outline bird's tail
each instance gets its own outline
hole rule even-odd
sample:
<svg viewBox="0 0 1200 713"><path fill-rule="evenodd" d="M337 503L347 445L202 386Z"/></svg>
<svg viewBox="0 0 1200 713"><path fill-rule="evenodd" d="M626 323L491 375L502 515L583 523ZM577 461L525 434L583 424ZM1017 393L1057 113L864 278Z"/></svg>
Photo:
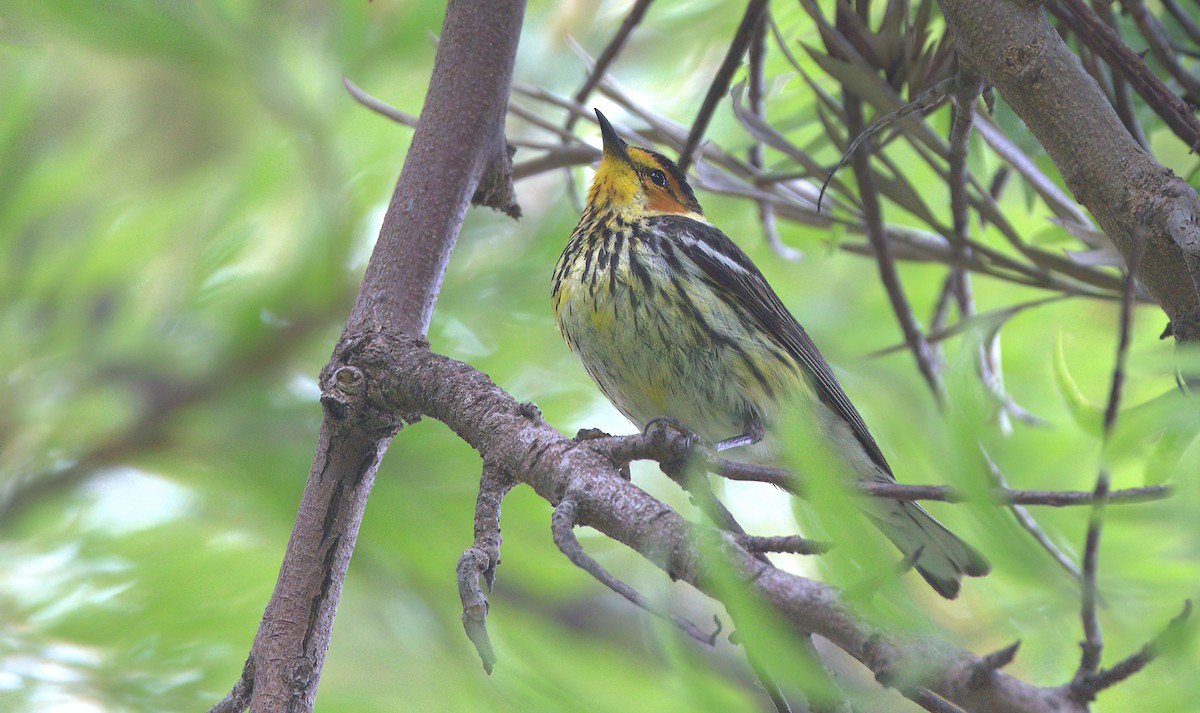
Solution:
<svg viewBox="0 0 1200 713"><path fill-rule="evenodd" d="M871 503L869 515L883 533L913 564L918 573L940 594L948 599L957 598L963 575L974 577L986 575L991 566L985 557L942 525L915 502L895 500L881 500Z"/></svg>

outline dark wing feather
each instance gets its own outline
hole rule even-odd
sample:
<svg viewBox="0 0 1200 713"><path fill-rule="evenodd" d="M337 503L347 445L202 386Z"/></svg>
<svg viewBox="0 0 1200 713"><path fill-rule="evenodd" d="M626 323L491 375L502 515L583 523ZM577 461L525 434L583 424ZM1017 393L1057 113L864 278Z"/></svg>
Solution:
<svg viewBox="0 0 1200 713"><path fill-rule="evenodd" d="M884 456L858 413L844 392L828 364L803 328L791 314L747 255L723 233L711 225L681 216L660 216L651 219L652 226L661 232L711 279L731 296L731 300L773 337L784 349L804 367L821 401L849 424L854 434L874 462L887 473L891 472ZM683 235L705 244L745 271L740 272L689 241Z"/></svg>

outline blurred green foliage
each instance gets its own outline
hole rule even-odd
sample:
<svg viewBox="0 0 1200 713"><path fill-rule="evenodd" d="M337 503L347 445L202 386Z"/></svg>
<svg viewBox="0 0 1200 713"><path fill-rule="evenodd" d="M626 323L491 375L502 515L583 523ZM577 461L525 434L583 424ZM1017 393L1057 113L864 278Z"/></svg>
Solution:
<svg viewBox="0 0 1200 713"><path fill-rule="evenodd" d="M419 111L444 7L422 2L163 3L150 0L0 2L0 451L0 709L19 711L192 711L206 709L233 686L271 590L311 457L320 416L315 378L340 331L411 134L355 104L341 86L342 75L405 111ZM523 488L505 500L503 560L488 622L501 662L487 678L460 627L453 565L469 542L479 459L443 426L427 420L397 437L380 472L347 581L317 703L320 711L725 711L762 709L766 704L735 649L702 650L601 587L558 555L549 536L550 506ZM1070 299L1018 314L1003 330L1004 372L1011 396L1047 423L1000 432L972 368L977 334L948 341L950 410L939 414L906 353L866 357L901 340L872 262L835 250L838 235L785 223L783 241L806 251L803 262L783 262L764 246L753 205L702 194L709 216L750 253L827 353L904 482L951 483L978 494L986 481L971 450L982 439L1016 488L1091 489L1100 461L1099 438L1086 413L1106 399L1116 341L1117 305ZM597 393L555 333L547 300L549 273L578 213L561 172L520 183L521 222L474 210L462 231L429 335L434 349L474 364L565 432L585 426L629 430ZM1165 322L1159 311L1138 309L1124 404L1144 415L1122 421L1107 455L1118 487L1170 481L1180 492L1172 501L1110 508L1101 554L1107 663L1136 650L1195 594L1198 579L1197 405L1173 392L1178 355L1157 337ZM895 579L784 558L788 566L858 590L855 603L885 624L937 632L980 653L1022 639L1013 673L1039 684L1061 684L1077 663L1078 589L1002 510L975 502L930 509L988 554L996 570L953 603L938 600L913 576ZM704 1L655 4L613 73L657 112L688 123L739 19L724 2ZM570 95L586 71L571 42L597 55L622 19L628 3L537 1L529 5L516 79ZM1184 710L1194 706L1190 675L1200 660L1189 636L1145 672L1100 698L1097 711ZM621 547L583 530L584 547L621 577L699 622L711 620L712 606ZM788 499L767 488L727 486L729 501L752 532L793 532ZM773 57L770 112L815 125L810 93ZM1054 543L1076 558L1083 543L1087 510L1033 510ZM941 267L905 265L902 276L920 315L929 313L942 278ZM1031 236L1056 230L1015 190L1001 200L1015 226ZM1003 307L1041 294L979 278L975 288L981 311ZM785 676L794 641L769 641L772 626L751 621L744 628L772 654L771 670ZM872 710L902 710L906 705L839 662ZM634 468L638 484L690 513L685 498L651 468ZM749 146L730 113L721 111L711 137L731 150ZM813 41L811 26L779 9L787 36ZM913 183L938 187L928 168L913 162ZM532 126L510 119L510 133L545 140ZM1169 133L1149 122L1152 144L1173 147ZM1196 166L1175 154L1173 167L1187 176ZM998 162L976 145L975 167ZM982 241L1002 242L978 224Z"/></svg>

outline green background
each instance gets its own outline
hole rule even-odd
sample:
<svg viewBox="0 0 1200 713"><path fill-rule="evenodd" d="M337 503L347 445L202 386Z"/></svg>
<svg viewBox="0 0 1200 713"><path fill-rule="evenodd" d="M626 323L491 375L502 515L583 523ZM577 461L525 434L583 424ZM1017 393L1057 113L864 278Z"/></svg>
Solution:
<svg viewBox="0 0 1200 713"><path fill-rule="evenodd" d="M273 585L311 458L320 417L316 380L346 316L412 133L356 105L340 84L343 75L398 108L417 114L431 70L443 5L423 2L57 2L0 2L0 591L0 709L19 711L192 711L205 709L228 691L238 675ZM319 711L725 711L762 709L766 704L732 646L709 652L683 640L574 568L552 545L549 504L519 487L504 502L503 560L488 622L500 661L488 678L460 627L454 565L469 541L480 459L444 427L428 419L397 436L379 472L343 595L317 701ZM765 246L753 204L701 192L707 215L751 255L825 352L903 481L980 487L985 477L970 456L975 438L984 442L1015 488L1091 489L1101 460L1095 409L1107 398L1119 320L1116 302L1071 299L1018 314L1003 330L1004 375L1010 395L1046 423L998 429L973 369L974 332L946 342L951 408L940 414L906 352L868 356L902 340L872 261L836 249L847 236L784 222L781 237L806 257L786 262ZM517 399L533 401L566 434L586 426L629 432L556 335L548 301L550 271L573 226L590 168L578 168L574 194L559 171L519 183L522 220L472 209L458 241L428 337L434 349L481 368ZM1146 305L1136 311L1122 419L1108 457L1117 488L1171 480L1180 490L1171 502L1111 507L1100 553L1107 665L1136 650L1196 594L1200 564L1195 401L1174 393L1177 358L1160 310ZM986 505L933 505L930 511L989 555L996 571L946 603L909 575L861 605L888 626L901 622L983 652L1022 640L1012 673L1042 686L1067 682L1078 660L1078 587L1001 511ZM689 124L741 15L724 2L663 2L655 5L612 72L639 101L681 124ZM596 56L623 18L627 2L531 2L514 77L570 96L587 70L573 43ZM1189 631L1158 663L1100 698L1097 711L1194 711L1193 674L1200 661ZM625 580L703 625L716 610L620 546L584 529L584 548ZM790 503L778 490L742 488L728 495L744 526L763 534L794 532ZM769 117L802 126L813 122L812 93L772 54ZM1079 248L1017 187L1000 202L1021 233L1048 249ZM1082 548L1088 510L1033 510L1052 540L1075 559ZM905 264L901 274L918 314L927 320L945 268ZM981 312L1046 294L980 277L974 284ZM1169 166L1188 177L1198 161L1147 115L1151 145ZM744 153L750 142L724 106L709 133L722 147ZM691 514L685 499L653 468L637 467L634 482ZM910 160L908 179L946 216L944 189L925 165ZM779 22L792 40L817 42L792 5L776 4ZM784 557L787 567L849 585L866 577ZM875 696L860 669L842 662L848 688ZM973 141L973 170L993 172L1000 163ZM509 135L553 142L525 122L509 118ZM515 101L557 123L562 113L519 96ZM903 710L907 704L882 693L868 710ZM1053 167L1028 136L1017 137L1048 172ZM1013 132L1024 128L1002 105L999 118ZM610 101L592 101L618 120L626 118ZM1004 247L986 227L979 239ZM945 132L945 110L930 119ZM914 222L894 209L888 220Z"/></svg>

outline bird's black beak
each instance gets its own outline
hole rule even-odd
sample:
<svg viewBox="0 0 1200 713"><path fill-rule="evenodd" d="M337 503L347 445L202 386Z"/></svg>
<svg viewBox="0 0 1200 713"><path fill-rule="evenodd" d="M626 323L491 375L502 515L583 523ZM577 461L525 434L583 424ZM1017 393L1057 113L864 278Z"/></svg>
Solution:
<svg viewBox="0 0 1200 713"><path fill-rule="evenodd" d="M619 159L625 163L631 163L626 148L626 144L619 136L611 124L597 108L595 111L601 131L603 142L603 148L604 154L609 155Z"/></svg>

